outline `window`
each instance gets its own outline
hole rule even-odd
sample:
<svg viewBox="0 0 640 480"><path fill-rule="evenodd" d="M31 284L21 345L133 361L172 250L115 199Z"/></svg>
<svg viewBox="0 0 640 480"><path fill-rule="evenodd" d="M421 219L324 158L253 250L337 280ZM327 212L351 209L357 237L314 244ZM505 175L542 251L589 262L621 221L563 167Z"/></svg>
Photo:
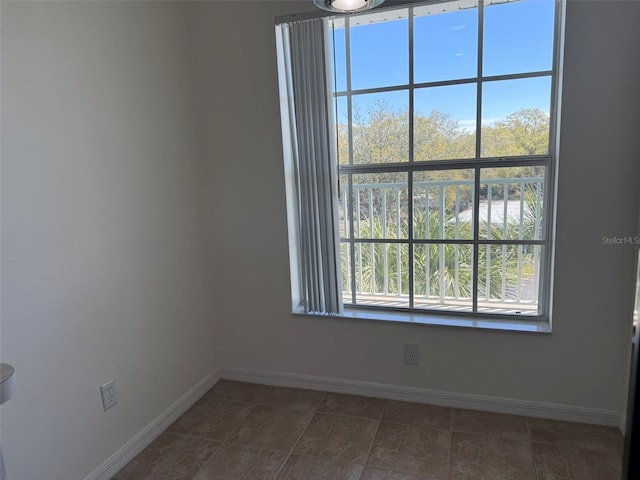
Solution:
<svg viewBox="0 0 640 480"><path fill-rule="evenodd" d="M283 106L283 130L288 157L288 200L294 309L302 306L306 312L336 314L355 313L362 316L421 319L462 318L478 322L506 320L510 324L548 320L554 167L555 163L557 65L559 4L551 0L456 0L411 5L359 15L284 23L278 27L282 97L289 100ZM315 34L296 32L313 26ZM314 38L314 49L305 43Z"/></svg>

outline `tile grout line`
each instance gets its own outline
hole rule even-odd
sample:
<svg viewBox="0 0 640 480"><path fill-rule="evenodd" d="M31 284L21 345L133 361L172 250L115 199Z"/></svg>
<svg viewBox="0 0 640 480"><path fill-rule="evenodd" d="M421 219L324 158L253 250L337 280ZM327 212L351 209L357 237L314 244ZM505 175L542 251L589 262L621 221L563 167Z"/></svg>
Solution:
<svg viewBox="0 0 640 480"><path fill-rule="evenodd" d="M220 442L220 447L224 445L235 431L242 425L255 409L259 402L247 402L232 400L226 398L216 397L207 397L213 400L218 400L230 403L237 403L249 407L251 407L248 411L246 415L235 425L227 435L220 440L215 440ZM199 438L204 438L206 437L199 436ZM192 437L198 437L197 435ZM192 436L187 434L185 435Z"/></svg>
<svg viewBox="0 0 640 480"><path fill-rule="evenodd" d="M361 479L364 475L365 471L369 464L369 458L377 437L387 405L387 401L385 398L381 411L377 420L377 426L370 444L365 457L364 461L364 465L359 477L357 478ZM371 420L371 418L368 419Z"/></svg>
<svg viewBox="0 0 640 480"><path fill-rule="evenodd" d="M318 403L314 409L307 409L289 408L283 405L274 405L267 402L262 396L252 402L232 400L224 397L210 397L208 398L229 402L233 402L252 407L251 409L223 440L215 440L221 444L216 449L216 451L226 445L231 445L246 448L253 448L270 452L275 453L285 454L286 456L276 475L277 477L284 466L314 417L319 410L327 395L327 392L318 392L323 394ZM229 441L237 429L244 424L246 420L257 407L262 407L301 412L312 411L310 418L299 437L289 451L274 450L266 447L251 445ZM203 437L185 434L186 437L193 438L206 439ZM281 387L270 386L267 390L274 390ZM193 479L203 467L199 468L192 478ZM215 450L207 459L214 455Z"/></svg>
<svg viewBox="0 0 640 480"><path fill-rule="evenodd" d="M381 413L377 417L371 416L360 415L354 414L342 413L338 413L327 410L319 410L318 413L323 414L341 417L355 418L367 420L375 420L380 419ZM385 402L387 400L382 400ZM383 408L384 411L384 405Z"/></svg>
<svg viewBox="0 0 640 480"><path fill-rule="evenodd" d="M535 474L537 480L540 480L540 473L538 467L536 458L533 446L533 438L531 432L531 428L529 418L525 416L525 420L529 442L529 448L531 453Z"/></svg>
<svg viewBox="0 0 640 480"><path fill-rule="evenodd" d="M203 397L209 399L241 404L252 407L248 412L229 433L225 436L223 440L215 440L220 444L204 462L202 466L194 473L190 480L193 480L202 469L207 461L221 448L226 445L233 445L245 448L255 448L260 450L264 450L275 453L286 453L287 455L280 468L276 473L275 479L279 474L294 448L301 437L298 438L292 449L288 453L263 447L233 442L229 440L232 436L248 418L255 409L259 406L270 408L276 408L286 410L301 411L297 409L291 409L281 406L270 405L266 403L262 403L264 395L258 397L258 399L252 402L234 400L223 397ZM312 419L320 406L326 397L326 391L323 396L311 417ZM204 437L185 434L189 438L205 439ZM273 390L281 387L268 386L266 390ZM305 432L311 420L305 425L302 433Z"/></svg>
<svg viewBox="0 0 640 480"><path fill-rule="evenodd" d="M312 412L309 419L291 448L289 450L283 462L278 470L272 478L273 480L277 480L291 456L295 450L299 442L306 432L309 426L317 414L320 408L327 396L327 392L325 392L317 406Z"/></svg>
<svg viewBox="0 0 640 480"><path fill-rule="evenodd" d="M213 440L200 435L194 435L186 433L171 431L170 426L162 433L171 433L180 437L196 440L213 442L218 444L214 450L203 460L202 464L194 473L190 478L190 480L194 479L203 468L210 458L214 456L219 449L223 447L231 435L248 417L255 408L255 403L232 400L222 397L208 396L207 394L216 387L214 386L208 391L198 400L173 423L176 423L181 418L189 412L195 405L203 400L208 401L221 401L227 403L233 403L245 406L251 406L247 413L230 432L222 440Z"/></svg>
<svg viewBox="0 0 640 480"><path fill-rule="evenodd" d="M452 408L451 410L450 427L449 432L450 430L450 439L448 459L448 465L447 478L450 479L451 477L452 455L453 448L454 428L454 412Z"/></svg>
<svg viewBox="0 0 640 480"><path fill-rule="evenodd" d="M412 425L435 429L440 430L451 430L451 427L443 427L435 425L419 423L415 423L403 421L395 420L383 419L381 415L380 417L353 415L340 413L336 413L329 411L318 411L317 413L324 415L336 416L337 417L354 418L364 420L378 420L397 425ZM383 411L387 407L383 407Z"/></svg>
<svg viewBox="0 0 640 480"><path fill-rule="evenodd" d="M245 416L238 423L224 438L222 441L222 445L223 444L227 443L229 439L233 434L237 430L240 428L255 409L257 407L257 403L256 403L251 406L251 408Z"/></svg>
<svg viewBox="0 0 640 480"><path fill-rule="evenodd" d="M215 455L217 451L221 449L224 445L229 444L234 445L230 442L227 441L231 436L244 422L255 408L256 404L255 403L237 402L251 407L246 416L243 417L238 423L224 438L224 439L219 441L220 443L214 451L205 459L200 467L193 475L190 480L192 480L197 477L198 473L203 469L208 461ZM189 435L185 435L192 438L208 439L202 437L198 437Z"/></svg>

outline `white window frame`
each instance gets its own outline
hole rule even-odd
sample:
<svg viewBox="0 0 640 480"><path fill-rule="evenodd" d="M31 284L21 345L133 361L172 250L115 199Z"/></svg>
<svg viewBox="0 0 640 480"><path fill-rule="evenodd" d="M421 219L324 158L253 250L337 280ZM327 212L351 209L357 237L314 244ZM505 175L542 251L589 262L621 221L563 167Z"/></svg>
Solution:
<svg viewBox="0 0 640 480"><path fill-rule="evenodd" d="M394 5L393 9L408 10L410 75L408 84L354 91L350 87L349 29L345 27L347 60L347 90L333 94L347 97L349 124L351 130L351 95L358 94L408 90L410 102L409 127L409 161L401 164L354 164L351 157L349 164L335 167L334 175L361 173L390 172L406 172L410 176L413 172L443 170L455 168L473 169L475 173L474 186L474 240L455 241L441 239L416 241L410 234L405 243L412 249L414 244L445 243L462 243L473 246L476 267L473 273L473 312L457 312L419 308L394 308L347 304L332 311L310 309L301 292L304 288L300 265L307 259L298 239L299 222L296 216L296 180L292 178L291 157L287 160L291 134L284 120L290 110L286 100L282 101L283 124L283 138L285 145L285 175L287 179L287 195L293 312L317 315L335 315L354 318L483 328L546 332L551 332L551 311L554 221L559 120L559 96L561 81L560 73L564 2L556 0L553 62L551 70L486 77L482 77L483 27L483 0L478 0L478 75L472 78L413 84L413 9L424 4L436 4L440 2L411 3L403 6ZM516 157L494 158L481 158L481 108L483 83L495 81L538 77L546 76L551 78L551 98L548 154ZM455 85L462 83L475 83L477 87L475 158L438 161L413 162L413 90L425 87ZM543 235L541 240L514 240L504 241L479 238L480 173L484 168L533 166L545 166ZM538 315L524 316L478 312L478 272L477 267L478 249L483 245L540 245L545 253L540 263L540 286L538 300ZM286 43L281 27L291 20L300 21L297 17L277 19L277 26L281 99L287 99L287 91L283 88L287 67L283 47ZM413 298L413 262L409 260L410 297ZM354 238L353 219L348 240L352 248L358 240ZM408 184L408 212L412 211L411 180ZM340 19L347 26L357 16L347 16ZM326 82L330 83L332 73L327 69ZM340 258L334 274L340 275ZM338 249L341 241L334 229ZM351 181L348 198L353 198ZM335 218L330 228L337 229ZM329 40L325 39L325 55ZM329 28L325 23L325 36ZM330 101L327 107L331 113ZM413 222L409 220L410 231ZM351 145L349 151L352 158Z"/></svg>

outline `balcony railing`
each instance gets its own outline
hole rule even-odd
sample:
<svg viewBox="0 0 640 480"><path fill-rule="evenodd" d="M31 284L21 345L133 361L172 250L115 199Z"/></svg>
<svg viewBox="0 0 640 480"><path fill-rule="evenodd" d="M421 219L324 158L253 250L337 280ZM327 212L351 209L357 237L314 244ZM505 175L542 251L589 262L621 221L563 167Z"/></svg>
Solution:
<svg viewBox="0 0 640 480"><path fill-rule="evenodd" d="M474 222L474 180L416 181L412 184L412 201L408 202L409 190L406 183L352 183L352 196L349 202L349 185L341 185L340 220L344 301L348 304L406 307L411 306L409 298L412 292L414 308L471 311L473 301L473 275L477 274L478 312L537 314L543 235L543 177L481 179L477 210L478 222ZM413 264L409 266L409 244L413 251ZM478 259L475 268L473 258L476 243ZM410 271L413 277L410 287Z"/></svg>

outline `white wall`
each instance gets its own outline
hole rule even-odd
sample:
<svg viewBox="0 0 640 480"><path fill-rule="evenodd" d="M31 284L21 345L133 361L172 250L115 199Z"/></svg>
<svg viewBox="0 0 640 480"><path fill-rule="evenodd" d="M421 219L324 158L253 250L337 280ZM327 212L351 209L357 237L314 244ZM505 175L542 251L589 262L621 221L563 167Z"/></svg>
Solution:
<svg viewBox="0 0 640 480"><path fill-rule="evenodd" d="M209 134L201 136L202 151L209 165L212 214L216 228L215 246L221 255L217 257L215 286L222 325L222 361L225 366L267 369L425 388L622 411L630 337L633 248L601 245L601 236L632 235L637 204L639 106L638 102L640 34L635 21L640 13L639 2L571 2L568 10L558 218L553 329L552 335L485 331L294 316L288 313L290 308L284 185L281 154L273 17L287 12L311 10L310 2L221 2L193 4L189 9L192 59L195 69L198 123ZM402 365L402 342L418 342L422 347L420 368Z"/></svg>
<svg viewBox="0 0 640 480"><path fill-rule="evenodd" d="M9 475L12 480L77 480L85 477L157 416L215 368L215 334L202 220L202 173L195 133L193 102L181 6L162 2L1 2L2 78L2 360L16 366L17 388L14 398L2 406L2 444ZM120 403L106 413L102 409L98 386L111 377L115 378Z"/></svg>

